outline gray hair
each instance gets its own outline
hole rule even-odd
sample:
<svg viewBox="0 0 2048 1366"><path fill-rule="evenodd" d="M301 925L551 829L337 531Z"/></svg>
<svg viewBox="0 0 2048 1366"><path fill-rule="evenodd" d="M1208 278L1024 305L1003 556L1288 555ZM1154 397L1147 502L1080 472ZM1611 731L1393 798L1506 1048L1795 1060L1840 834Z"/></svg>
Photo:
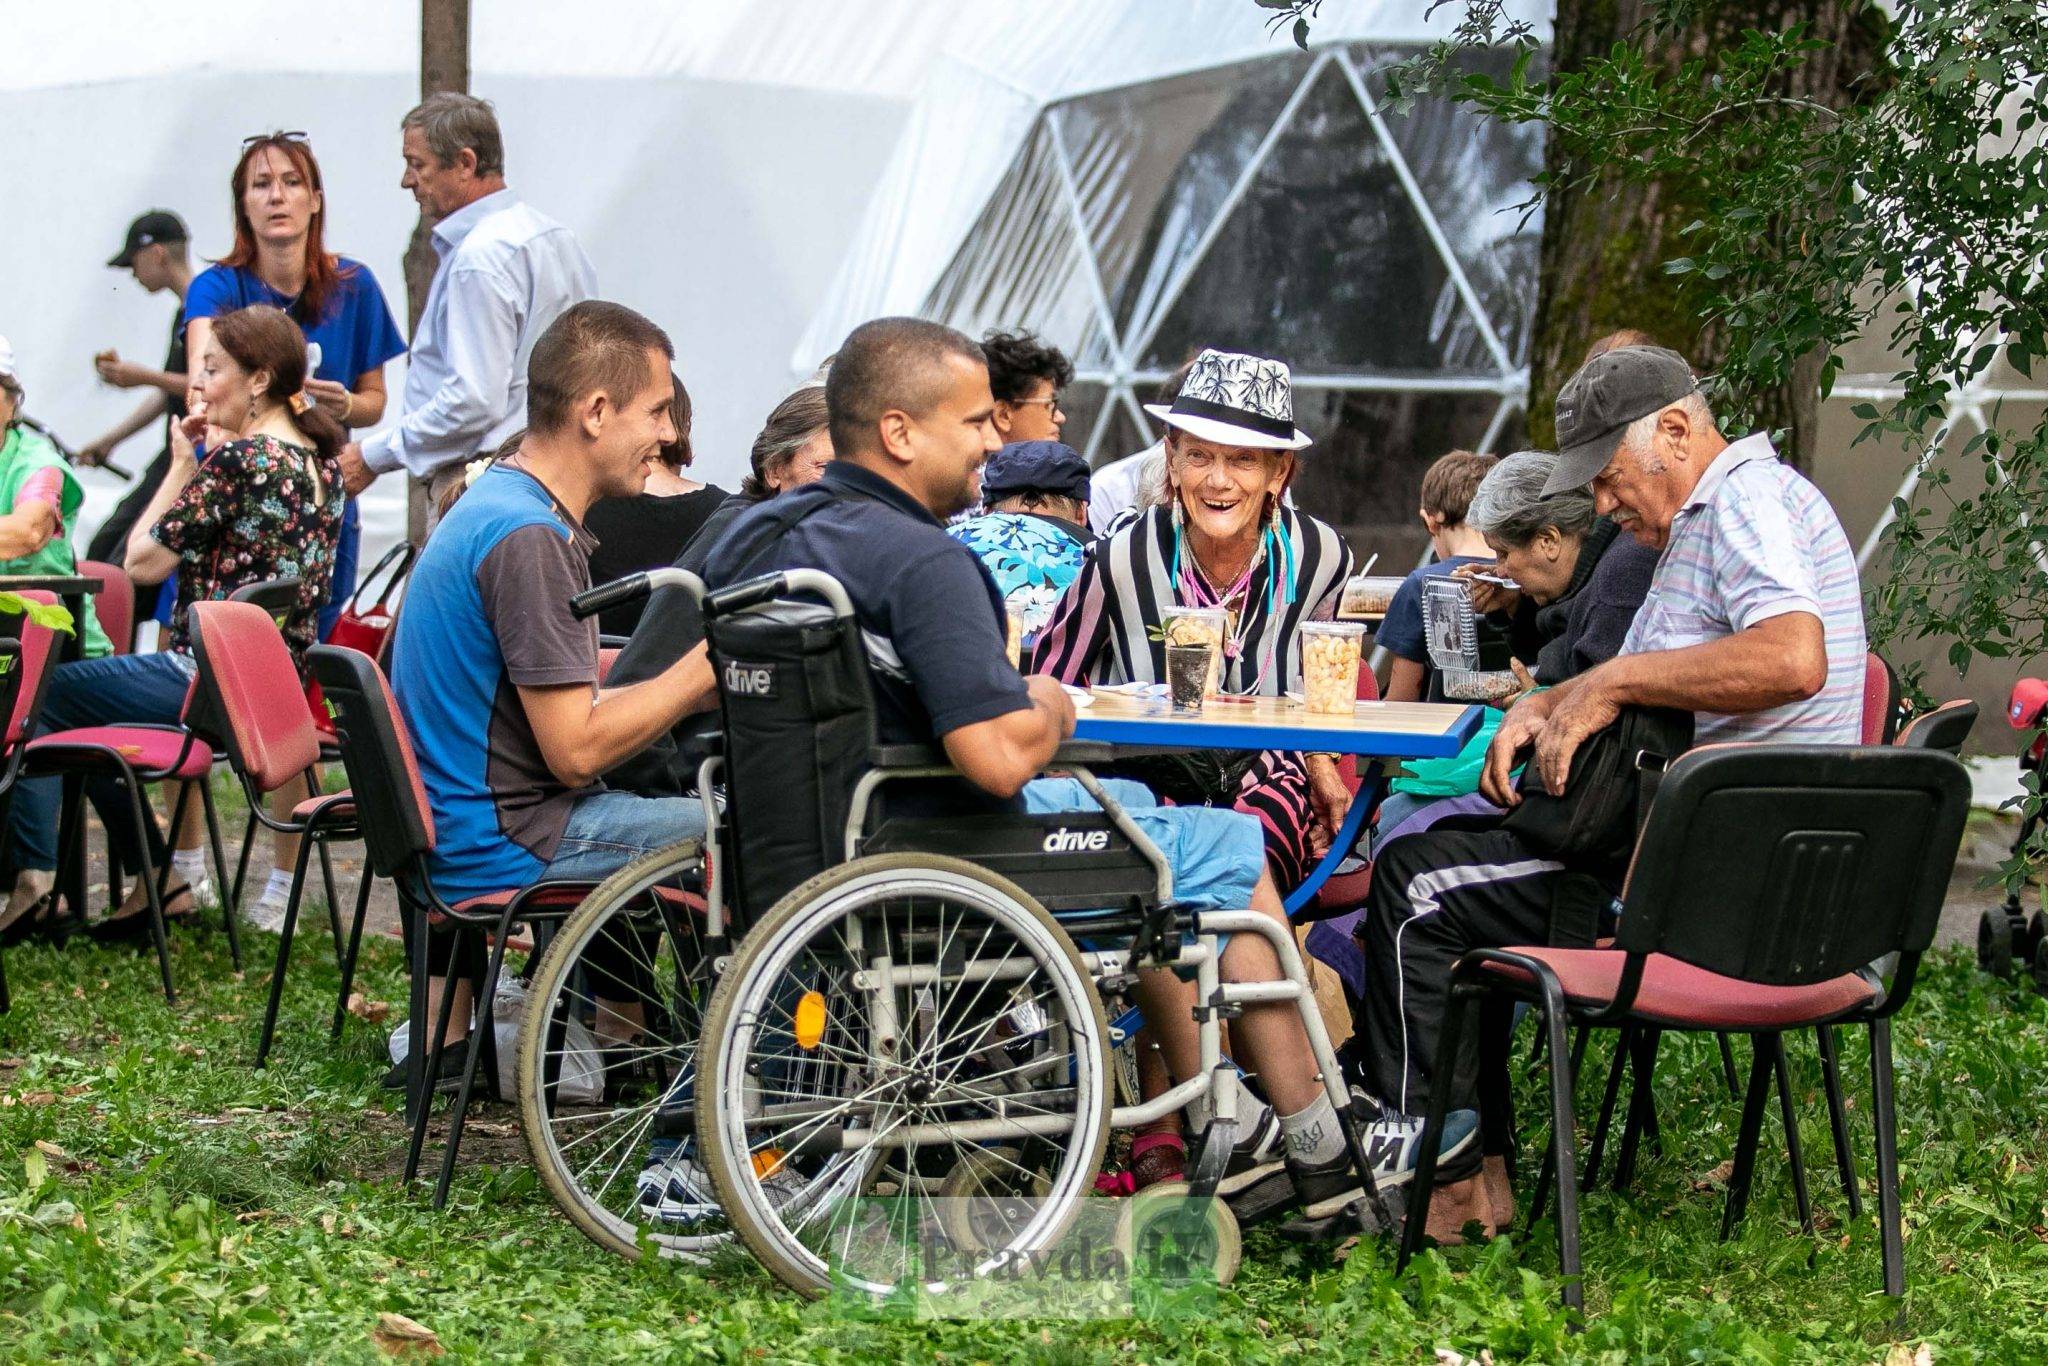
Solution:
<svg viewBox="0 0 2048 1366"><path fill-rule="evenodd" d="M1645 448L1655 432L1658 418L1671 408L1682 408L1693 423L1717 430L1717 423L1702 393L1696 390L1677 401L1633 421L1625 431L1620 447L1641 450Z"/></svg>
<svg viewBox="0 0 2048 1366"><path fill-rule="evenodd" d="M1542 490L1559 463L1559 456L1548 452L1524 451L1505 456L1484 478L1473 497L1465 519L1467 524L1488 538L1511 547L1525 546L1546 526L1566 536L1583 537L1598 519L1594 500L1587 488L1570 489L1545 497Z"/></svg>
<svg viewBox="0 0 2048 1366"><path fill-rule="evenodd" d="M476 172L479 176L503 175L505 164L502 134L490 102L470 95L445 91L429 95L402 118L401 129L419 128L433 154L444 165L451 165L465 147L475 152Z"/></svg>

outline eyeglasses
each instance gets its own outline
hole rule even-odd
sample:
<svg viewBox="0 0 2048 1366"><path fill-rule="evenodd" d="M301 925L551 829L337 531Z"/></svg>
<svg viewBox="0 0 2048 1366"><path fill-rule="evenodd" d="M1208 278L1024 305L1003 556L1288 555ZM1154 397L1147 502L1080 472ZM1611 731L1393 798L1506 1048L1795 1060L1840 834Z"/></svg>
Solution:
<svg viewBox="0 0 2048 1366"><path fill-rule="evenodd" d="M306 142L309 134L302 130L294 130L255 134L244 138L241 145L246 148L259 143L277 141Z"/></svg>
<svg viewBox="0 0 2048 1366"><path fill-rule="evenodd" d="M1061 404L1061 395L1056 393L1048 397L1013 400L1011 406L1043 405L1047 406L1049 411L1055 411L1059 409Z"/></svg>

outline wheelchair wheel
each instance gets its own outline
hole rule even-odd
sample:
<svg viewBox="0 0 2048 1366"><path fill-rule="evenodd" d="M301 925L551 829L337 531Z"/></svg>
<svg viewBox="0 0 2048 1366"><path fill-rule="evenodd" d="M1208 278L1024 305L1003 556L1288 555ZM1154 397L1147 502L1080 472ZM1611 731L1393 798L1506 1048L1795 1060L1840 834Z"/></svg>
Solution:
<svg viewBox="0 0 2048 1366"><path fill-rule="evenodd" d="M730 1238L695 1162L690 1138L697 1038L713 966L704 950L702 913L682 888L696 883L704 865L700 844L691 839L645 855L597 886L547 946L533 977L521 1030L516 1081L524 1136L542 1184L569 1219L598 1245L635 1260L644 1245L673 1256L698 1256Z"/></svg>
<svg viewBox="0 0 2048 1366"><path fill-rule="evenodd" d="M1107 1027L1098 993L1072 942L1044 908L1010 882L964 861L934 855L894 854L864 858L823 873L789 893L753 927L719 977L704 1023L695 1126L718 1200L741 1239L780 1281L808 1295L839 1287L878 1298L911 1283L932 1294L1053 1244L1079 1211L1107 1146L1110 1093ZM1004 1225L1000 1246L965 1253L941 1266L930 1258L946 1231L934 1203L950 1172L1003 1168L1001 1153L1023 1146L1037 1151L1020 1217Z"/></svg>
<svg viewBox="0 0 2048 1366"><path fill-rule="evenodd" d="M1117 1226L1116 1246L1130 1272L1134 1286L1144 1286L1156 1292L1173 1292L1201 1286L1230 1286L1242 1263L1241 1231L1231 1207L1221 1198L1193 1200L1186 1182L1166 1182L1146 1188L1126 1201Z"/></svg>
<svg viewBox="0 0 2048 1366"><path fill-rule="evenodd" d="M2044 940L2036 946L2030 968L2031 982L2037 994L2048 997L2048 940Z"/></svg>

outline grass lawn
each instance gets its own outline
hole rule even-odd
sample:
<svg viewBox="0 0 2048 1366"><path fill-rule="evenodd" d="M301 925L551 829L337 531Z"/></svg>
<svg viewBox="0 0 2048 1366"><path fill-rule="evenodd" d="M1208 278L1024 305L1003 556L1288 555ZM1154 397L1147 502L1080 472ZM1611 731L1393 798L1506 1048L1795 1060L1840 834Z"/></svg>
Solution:
<svg viewBox="0 0 2048 1366"><path fill-rule="evenodd" d="M8 954L15 1003L0 1036L0 1358L377 1360L379 1313L400 1313L431 1329L450 1356L493 1359L986 1360L1240 1361L1269 1355L1430 1361L1437 1349L1507 1359L1878 1361L1928 1343L1936 1360L2026 1361L2048 1357L2048 1001L1981 977L1956 955L1933 968L1897 1031L1910 1290L1901 1315L1882 1297L1874 1216L1845 1228L1810 1042L1795 1046L1822 1235L1800 1239L1770 1119L1751 1216L1733 1243L1717 1243L1720 1197L1711 1175L1730 1152L1738 1110L1722 1089L1711 1046L1668 1045L1659 1083L1666 1151L1646 1158L1632 1194L1592 1193L1585 1207L1590 1329L1573 1338L1556 1306L1554 1238L1547 1220L1527 1240L1452 1251L1397 1279L1388 1251L1368 1246L1341 1260L1253 1235L1242 1277L1215 1314L1169 1322L861 1322L791 1297L750 1266L628 1265L597 1250L558 1217L527 1170L510 1110L484 1106L447 1214L395 1183L405 1141L392 1097L378 1090L384 1031L354 1020L339 1047L324 1035L335 976L324 931L302 941L278 1050L266 1073L249 1068L274 941L255 934L250 973L237 981L218 932L178 939L179 1007L164 1007L150 956L77 944ZM403 1001L396 946L375 943L365 983L372 996ZM1846 1049L1855 1123L1867 1121L1865 1055Z"/></svg>

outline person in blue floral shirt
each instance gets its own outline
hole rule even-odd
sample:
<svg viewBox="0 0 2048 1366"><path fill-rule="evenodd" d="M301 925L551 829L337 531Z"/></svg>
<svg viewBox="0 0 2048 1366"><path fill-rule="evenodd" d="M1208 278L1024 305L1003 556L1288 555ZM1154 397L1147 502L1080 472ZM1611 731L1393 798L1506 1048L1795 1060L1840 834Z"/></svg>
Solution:
<svg viewBox="0 0 2048 1366"><path fill-rule="evenodd" d="M988 569L1010 610L1019 621L1023 647L1028 650L1069 585L1079 575L1092 543L1087 520L1090 485L1088 468L1079 452L1058 441L1025 441L1004 446L988 458L981 477L985 512L951 526L950 533L969 547Z"/></svg>

